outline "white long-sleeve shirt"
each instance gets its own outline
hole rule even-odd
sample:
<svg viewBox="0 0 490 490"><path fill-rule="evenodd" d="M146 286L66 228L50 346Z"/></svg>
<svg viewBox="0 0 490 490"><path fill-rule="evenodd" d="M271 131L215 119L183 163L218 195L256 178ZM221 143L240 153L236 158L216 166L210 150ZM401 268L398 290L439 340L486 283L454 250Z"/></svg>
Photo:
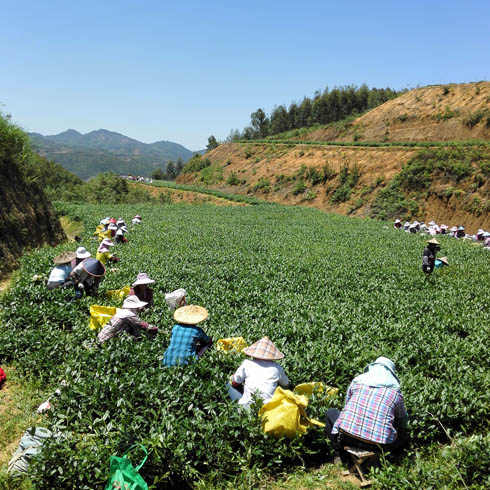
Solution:
<svg viewBox="0 0 490 490"><path fill-rule="evenodd" d="M263 399L265 403L271 399L278 385L285 386L289 385L289 380L281 366L273 361L253 359L246 359L241 364L233 376L233 381L240 384L244 384L244 392L238 404L248 406L252 401L252 396L255 392Z"/></svg>

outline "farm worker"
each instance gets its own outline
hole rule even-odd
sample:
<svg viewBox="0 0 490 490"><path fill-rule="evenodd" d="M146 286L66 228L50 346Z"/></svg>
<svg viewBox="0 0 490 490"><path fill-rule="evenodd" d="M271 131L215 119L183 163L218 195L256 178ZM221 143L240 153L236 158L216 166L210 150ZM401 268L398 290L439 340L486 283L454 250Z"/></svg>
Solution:
<svg viewBox="0 0 490 490"><path fill-rule="evenodd" d="M174 318L177 324L173 326L170 343L164 355L163 364L166 366L183 365L187 364L190 360L199 358L212 344L212 338L206 335L202 328L196 325L208 318L208 312L205 308L195 305L188 305L178 308L174 313Z"/></svg>
<svg viewBox="0 0 490 490"><path fill-rule="evenodd" d="M94 296L97 294L98 288L105 274L105 267L99 260L92 258L87 258L75 267L71 273L70 277L74 284L76 293L76 298L81 298L83 295L84 290L87 295Z"/></svg>
<svg viewBox="0 0 490 490"><path fill-rule="evenodd" d="M490 249L490 232L486 232L484 235L484 248Z"/></svg>
<svg viewBox="0 0 490 490"><path fill-rule="evenodd" d="M76 252L64 252L57 256L53 260L55 267L51 271L47 283L47 289L54 289L60 287L64 287L73 285L69 277L72 271L72 267L71 263L76 257Z"/></svg>
<svg viewBox="0 0 490 490"><path fill-rule="evenodd" d="M440 229L440 233L443 234L447 234L448 229L447 225L443 224L441 224Z"/></svg>
<svg viewBox="0 0 490 490"><path fill-rule="evenodd" d="M153 306L153 290L148 286L155 283L154 279L149 278L148 274L143 272L138 274L136 280L132 285L132 288L130 292L131 295L135 295L139 300L147 303L147 306Z"/></svg>
<svg viewBox="0 0 490 490"><path fill-rule="evenodd" d="M187 294L186 289L181 288L169 293L165 293L165 300L171 312L174 312L176 308L178 308L187 304L186 298Z"/></svg>
<svg viewBox="0 0 490 490"><path fill-rule="evenodd" d="M476 237L476 241L483 241L484 239L485 230L479 229L476 234L475 237Z"/></svg>
<svg viewBox="0 0 490 490"><path fill-rule="evenodd" d="M85 259L91 257L91 253L87 251L85 247L81 246L77 248L76 253L75 266L77 265Z"/></svg>
<svg viewBox="0 0 490 490"><path fill-rule="evenodd" d="M141 337L141 331L145 331L149 333L155 334L158 332L158 328L140 320L138 314L148 303L139 300L137 296L131 295L125 299L121 309L118 308L115 315L106 323L97 336L99 342L102 343L119 334L124 331L137 338Z"/></svg>
<svg viewBox="0 0 490 490"><path fill-rule="evenodd" d="M405 232L409 232L410 223L407 221L406 221L403 226Z"/></svg>
<svg viewBox="0 0 490 490"><path fill-rule="evenodd" d="M123 219L121 217L116 221L116 225L119 229L120 228L124 226L126 226L126 225Z"/></svg>
<svg viewBox="0 0 490 490"><path fill-rule="evenodd" d="M115 242L118 244L122 244L127 242L128 240L124 237L124 233L125 233L123 228L119 228L116 232L115 237Z"/></svg>
<svg viewBox="0 0 490 490"><path fill-rule="evenodd" d="M456 238L464 238L465 236L466 235L464 226L460 226L457 228L456 235L455 233Z"/></svg>
<svg viewBox="0 0 490 490"><path fill-rule="evenodd" d="M441 268L445 266L449 266L449 263L447 257L441 257L440 259L436 259L435 262L435 268Z"/></svg>
<svg viewBox="0 0 490 490"><path fill-rule="evenodd" d="M110 252L109 247L113 247L114 243L108 239L104 239L99 246L96 255L96 259L100 261L105 266L108 261L114 262L118 262L120 259L112 254Z"/></svg>
<svg viewBox="0 0 490 490"><path fill-rule="evenodd" d="M400 219L396 219L394 223L394 228L396 229L400 229L402 226Z"/></svg>
<svg viewBox="0 0 490 490"><path fill-rule="evenodd" d="M347 391L345 404L343 410L333 409L328 409L325 421L326 425L325 429L337 452L346 445L371 450L376 449L376 446L386 448L401 446L404 439L404 430L408 419L394 363L386 357L378 357L375 362L368 365L363 374L354 378Z"/></svg>
<svg viewBox="0 0 490 490"><path fill-rule="evenodd" d="M456 234L458 230L458 227L454 226L450 228L451 236L456 237Z"/></svg>
<svg viewBox="0 0 490 490"><path fill-rule="evenodd" d="M253 401L252 395L257 394L265 403L271 399L278 385L285 387L289 385L289 380L281 366L276 361L284 358L284 354L280 352L271 340L267 337L264 337L242 351L252 358L244 360L230 379L231 384L228 388L228 393L231 399L238 402L239 406L248 407Z"/></svg>
<svg viewBox="0 0 490 490"><path fill-rule="evenodd" d="M423 222L421 223L420 223L419 227L420 231L426 231L428 230L428 226Z"/></svg>
<svg viewBox="0 0 490 490"><path fill-rule="evenodd" d="M417 227L418 225L414 224L417 222L413 222L415 223L410 224L409 228L409 232L412 233L417 233L418 229Z"/></svg>
<svg viewBox="0 0 490 490"><path fill-rule="evenodd" d="M117 229L117 225L115 223L111 222L108 226L107 230L110 231L111 235L111 237L114 237L118 228Z"/></svg>
<svg viewBox="0 0 490 490"><path fill-rule="evenodd" d="M132 220L132 224L140 224L142 220L141 216L137 214Z"/></svg>
<svg viewBox="0 0 490 490"><path fill-rule="evenodd" d="M440 244L436 239L432 238L433 239L427 241L427 245L424 249L423 254L422 269L424 273L428 275L432 273L435 265L436 254L440 249Z"/></svg>

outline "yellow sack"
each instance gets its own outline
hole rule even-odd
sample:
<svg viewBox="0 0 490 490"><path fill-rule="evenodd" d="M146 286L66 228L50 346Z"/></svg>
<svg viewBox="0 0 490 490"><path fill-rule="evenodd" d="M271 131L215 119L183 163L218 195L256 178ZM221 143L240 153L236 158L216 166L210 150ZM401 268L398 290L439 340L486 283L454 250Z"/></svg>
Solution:
<svg viewBox="0 0 490 490"><path fill-rule="evenodd" d="M113 255L109 252L105 252L101 253L102 252L97 252L96 255L96 259L98 260L105 266L107 262L112 256Z"/></svg>
<svg viewBox="0 0 490 490"><path fill-rule="evenodd" d="M116 307L111 307L96 305L90 305L90 319L89 328L92 330L98 330L104 326L116 313Z"/></svg>
<svg viewBox="0 0 490 490"><path fill-rule="evenodd" d="M304 395L309 399L314 392L320 393L324 393L324 397L327 399L335 398L338 394L339 390L338 388L328 386L321 382L310 382L308 383L304 383L297 385L294 389L294 393L300 395Z"/></svg>
<svg viewBox="0 0 490 490"><path fill-rule="evenodd" d="M102 231L98 233L99 242L100 241L102 241L104 239L110 239L112 236L111 230L105 230L107 231Z"/></svg>
<svg viewBox="0 0 490 490"><path fill-rule="evenodd" d="M104 225L99 224L99 226L98 224L95 230L94 235L95 236L96 236L104 230Z"/></svg>
<svg viewBox="0 0 490 490"><path fill-rule="evenodd" d="M216 344L216 348L221 351L228 353L234 352L239 353L245 348L247 347L247 344L243 337L233 337L229 338L219 339Z"/></svg>
<svg viewBox="0 0 490 490"><path fill-rule="evenodd" d="M105 294L109 297L113 299L125 300L123 299L130 294L130 286L128 285L120 289L112 290L107 290Z"/></svg>
<svg viewBox="0 0 490 490"><path fill-rule="evenodd" d="M299 434L304 434L310 426L315 425L324 428L324 424L316 420L308 418L306 414L306 408L308 404L308 398L303 395L296 395L291 391L277 387L271 400L263 405L259 413L262 420L262 427L264 432L278 437L286 436L292 438Z"/></svg>

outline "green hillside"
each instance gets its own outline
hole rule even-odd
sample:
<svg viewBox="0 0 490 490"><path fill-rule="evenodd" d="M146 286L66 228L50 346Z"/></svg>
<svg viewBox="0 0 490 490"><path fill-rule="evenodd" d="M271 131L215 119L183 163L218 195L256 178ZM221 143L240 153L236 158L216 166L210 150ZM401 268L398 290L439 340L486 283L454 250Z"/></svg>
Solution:
<svg viewBox="0 0 490 490"><path fill-rule="evenodd" d="M160 364L174 323L164 301L164 293L185 286L191 303L208 307L211 316L202 328L215 339L242 335L249 344L267 334L286 356L281 362L293 385L318 380L341 389L339 398L329 401L315 395L308 406L308 416L321 418L329 406L341 407L349 381L380 354L396 361L409 416L410 447L401 460L382 459L376 478L382 488L434 488L434 471L440 488L484 488L488 481L489 428L488 341L490 320L488 251L448 237L440 237L443 254L449 256L450 267L437 271L426 281L420 268L424 237L397 232L379 222L330 215L311 209L260 204L246 207L65 205L66 212L83 220L86 232L81 243L93 253L97 245L90 237L101 216L143 216L143 224L130 230L128 245L116 247L122 262L107 274L98 297L69 303L73 291L46 291L44 285L31 282L32 275L48 272L53 257L69 246L39 250L25 257L18 283L0 302L0 360L14 367L18 375L37 380L40 401L61 386L61 395L52 401L54 408L42 423L63 436L51 439L29 473L38 488L103 488L109 473L109 458L137 442L146 445L150 456L140 472L153 488L223 487L252 488L274 483L272 478L331 462L332 449L322 429L312 429L303 437L279 440L263 435L255 407L250 414L240 412L227 397L226 383L244 357L210 350L196 364L164 370ZM130 284L141 270L155 278L155 307L144 314L143 319L160 327L157 339L136 341L123 334L97 347L94 332L88 329L90 304L121 305L104 296L104 291ZM421 451L439 451L439 444L451 444L435 464L415 465Z"/></svg>
<svg viewBox="0 0 490 490"><path fill-rule="evenodd" d="M165 169L168 162L181 159L185 162L193 155L191 151L179 144L167 141L161 141L150 144L146 144L120 134L102 129L83 134L71 129L57 135L45 136L38 133L28 133L34 150L49 160L53 160L83 179L87 179L101 172L112 172L117 174L150 176L153 171L157 168Z"/></svg>

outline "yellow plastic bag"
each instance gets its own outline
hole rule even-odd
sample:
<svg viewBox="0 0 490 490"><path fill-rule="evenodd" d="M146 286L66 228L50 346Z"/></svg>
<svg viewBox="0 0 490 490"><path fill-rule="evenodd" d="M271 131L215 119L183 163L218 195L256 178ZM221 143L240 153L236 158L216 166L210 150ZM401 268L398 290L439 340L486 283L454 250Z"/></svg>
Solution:
<svg viewBox="0 0 490 490"><path fill-rule="evenodd" d="M294 389L294 393L300 395L304 395L309 399L314 392L320 393L324 393L324 397L327 399L335 398L338 394L339 390L338 388L328 386L321 382L310 382L308 383L304 383L297 385Z"/></svg>
<svg viewBox="0 0 490 490"><path fill-rule="evenodd" d="M118 299L122 301L123 300L130 294L130 286L128 285L119 289L113 290L108 290L105 292L106 296L116 300Z"/></svg>
<svg viewBox="0 0 490 490"><path fill-rule="evenodd" d="M94 235L94 236L98 236L102 231L103 233L104 227L105 226L100 224L98 225L97 226L95 230Z"/></svg>
<svg viewBox="0 0 490 490"><path fill-rule="evenodd" d="M111 230L105 230L107 231L102 231L98 233L98 234L99 241L102 241L104 239L109 239L112 237L112 233Z"/></svg>
<svg viewBox="0 0 490 490"><path fill-rule="evenodd" d="M112 256L113 255L109 252L97 252L96 255L96 259L98 260L105 266L107 262Z"/></svg>
<svg viewBox="0 0 490 490"><path fill-rule="evenodd" d="M308 404L308 398L303 395L298 395L289 390L282 389L281 387L277 387L271 400L263 405L259 413L262 420L262 428L265 433L280 437L285 436L291 438L305 433L309 427L315 425L324 428L324 424L314 419L309 419L306 413L306 408Z"/></svg>
<svg viewBox="0 0 490 490"><path fill-rule="evenodd" d="M98 330L102 328L116 313L117 309L115 307L111 307L96 305L90 305L90 319L89 328L92 330Z"/></svg>
<svg viewBox="0 0 490 490"><path fill-rule="evenodd" d="M243 349L247 347L247 344L243 337L233 337L227 338L219 339L216 344L216 349L228 353L232 353L230 352L240 353Z"/></svg>

